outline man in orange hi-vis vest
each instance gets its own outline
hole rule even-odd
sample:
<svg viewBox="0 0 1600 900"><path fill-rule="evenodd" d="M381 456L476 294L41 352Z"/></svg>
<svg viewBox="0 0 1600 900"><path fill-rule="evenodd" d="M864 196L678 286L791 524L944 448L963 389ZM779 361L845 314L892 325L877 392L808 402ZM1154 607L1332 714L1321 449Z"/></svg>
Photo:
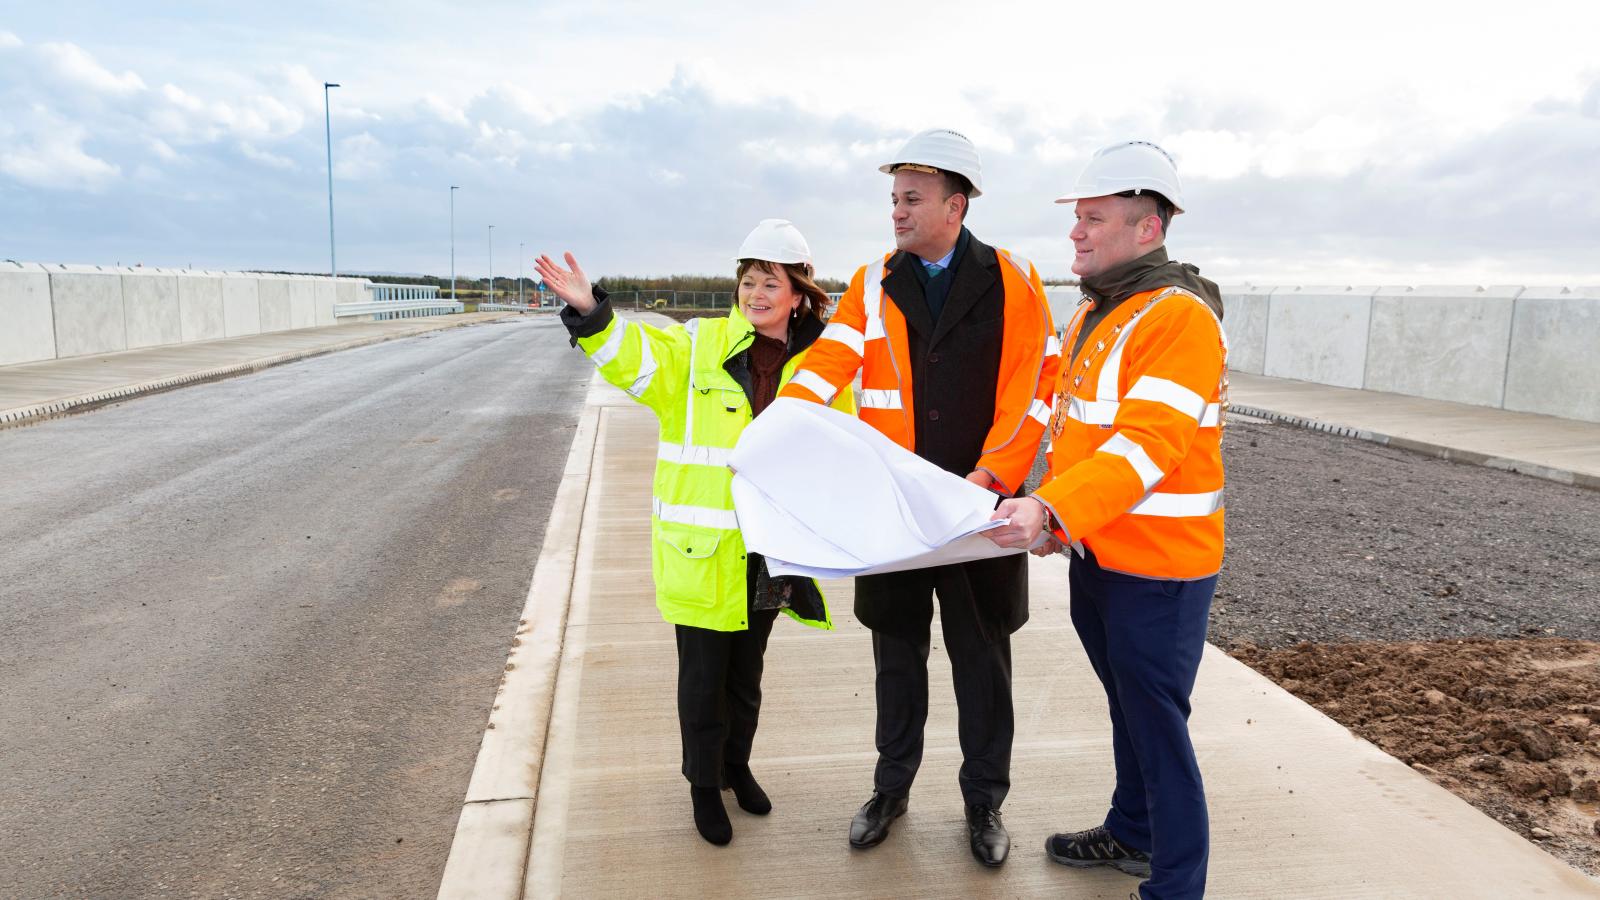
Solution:
<svg viewBox="0 0 1600 900"><path fill-rule="evenodd" d="M1049 400L1059 364L1059 348L1040 278L1027 259L980 242L962 225L970 200L982 192L978 154L969 139L945 128L915 134L881 171L893 175L892 202L896 252L874 259L857 271L823 334L780 395L826 403L861 374L860 418L907 449L1006 498L1017 496L1036 456L1050 413ZM984 865L1001 866L1010 848L999 810L1008 792L1013 726L1009 636L1028 619L1026 556L1012 555L973 562L857 578L854 615L873 632L877 710L874 794L850 822L849 841L857 849L883 842L894 819L903 814L923 752L923 733L928 711L928 660L933 596L937 594L944 641L952 666L963 760L959 775L971 852Z"/></svg>
<svg viewBox="0 0 1600 900"><path fill-rule="evenodd" d="M1109 812L1101 826L1052 836L1045 845L1051 860L1072 867L1109 866L1149 879L1140 886L1144 900L1202 897L1210 843L1205 796L1187 725L1191 694L1205 641L1209 608L1224 552L1222 416L1226 403L1226 348L1219 291L1193 267L1169 261L1163 244L1171 218L1185 207L1172 158L1156 145L1133 140L1099 150L1061 203L1076 203L1073 271L1081 277L1084 296L1065 334L1066 361L1056 391L1049 476L1035 494L1002 502L995 514L1012 522L987 534L1002 546L1026 547L1046 528L1055 538L1040 554L1070 546L1071 619L1110 703L1116 780Z"/></svg>

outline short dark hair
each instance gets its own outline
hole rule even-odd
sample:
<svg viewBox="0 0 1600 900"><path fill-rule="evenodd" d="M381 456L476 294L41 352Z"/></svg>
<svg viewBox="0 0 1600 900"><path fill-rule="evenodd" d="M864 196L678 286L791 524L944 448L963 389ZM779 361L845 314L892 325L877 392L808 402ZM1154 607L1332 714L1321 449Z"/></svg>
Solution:
<svg viewBox="0 0 1600 900"><path fill-rule="evenodd" d="M1167 234L1175 209L1174 205L1163 195L1158 192L1148 190L1136 191L1130 190L1117 193L1116 196L1151 201L1150 205L1135 218L1131 218L1128 224L1135 224L1137 220L1149 215L1156 215L1161 222L1163 238Z"/></svg>
<svg viewBox="0 0 1600 900"><path fill-rule="evenodd" d="M963 205L962 214L963 221L970 205L971 195L973 188L970 180L963 175L945 170L940 170L940 174L943 176L944 196L947 199L957 193L963 195L967 202Z"/></svg>

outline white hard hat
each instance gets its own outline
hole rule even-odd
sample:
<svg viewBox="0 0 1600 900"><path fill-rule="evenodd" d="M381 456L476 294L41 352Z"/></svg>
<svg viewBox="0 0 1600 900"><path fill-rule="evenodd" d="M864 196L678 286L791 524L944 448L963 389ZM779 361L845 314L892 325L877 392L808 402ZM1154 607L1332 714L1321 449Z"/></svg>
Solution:
<svg viewBox="0 0 1600 900"><path fill-rule="evenodd" d="M1173 205L1175 214L1185 212L1181 183L1172 157L1158 145L1145 141L1126 141L1103 147L1097 151L1079 175L1071 190L1057 199L1055 203L1067 203L1082 199L1109 196L1129 191L1137 193L1148 191L1159 193Z"/></svg>
<svg viewBox="0 0 1600 900"><path fill-rule="evenodd" d="M814 268L811 251L805 238L794 224L786 219L768 218L761 221L742 242L735 260L754 259L784 264L803 264L809 268Z"/></svg>
<svg viewBox="0 0 1600 900"><path fill-rule="evenodd" d="M902 166L922 166L958 174L965 177L972 185L971 197L981 196L981 168L978 154L972 142L962 134L949 129L937 128L920 132L910 138L890 161L879 167L880 172L890 174Z"/></svg>

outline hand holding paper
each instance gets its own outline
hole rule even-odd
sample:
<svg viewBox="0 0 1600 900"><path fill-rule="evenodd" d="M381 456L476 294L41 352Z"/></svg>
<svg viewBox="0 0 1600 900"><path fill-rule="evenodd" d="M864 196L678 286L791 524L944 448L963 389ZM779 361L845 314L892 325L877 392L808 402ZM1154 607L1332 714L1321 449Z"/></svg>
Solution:
<svg viewBox="0 0 1600 900"><path fill-rule="evenodd" d="M922 568L1016 553L1027 547L1002 547L978 535L1007 527L1007 521L991 519L996 495L973 482L944 470L908 451L860 420L823 406L780 397L744 431L728 462L735 473L731 490L747 547L766 556L771 574L840 577ZM832 467L820 478L807 464L817 459L829 459Z"/></svg>
<svg viewBox="0 0 1600 900"><path fill-rule="evenodd" d="M1029 549L1038 544L1047 518L1045 508L1042 503L1027 497L1002 500L991 518L997 522L1004 520L1007 524L984 532L984 536L998 546L1019 549Z"/></svg>

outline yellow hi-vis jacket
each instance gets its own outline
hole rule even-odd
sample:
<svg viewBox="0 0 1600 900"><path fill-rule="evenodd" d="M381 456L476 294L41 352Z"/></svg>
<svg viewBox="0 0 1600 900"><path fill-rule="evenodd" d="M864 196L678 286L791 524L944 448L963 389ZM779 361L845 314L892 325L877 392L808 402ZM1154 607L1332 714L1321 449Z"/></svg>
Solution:
<svg viewBox="0 0 1600 900"><path fill-rule="evenodd" d="M746 550L733 506L727 457L753 416L744 390L723 365L754 342L754 329L736 307L724 319L702 318L660 329L616 316L600 332L576 340L604 378L656 413L659 423L659 443L653 483L652 562L658 609L667 622L721 631L748 629ZM781 380L788 381L808 350L786 361ZM794 459L795 477L808 477L815 460ZM799 622L832 629L825 607L821 620L810 620L786 609ZM853 415L853 398L847 390L834 406Z"/></svg>
<svg viewBox="0 0 1600 900"><path fill-rule="evenodd" d="M1050 474L1034 496L1048 507L1060 527L1053 533L1065 543L1083 542L1106 569L1157 579L1201 579L1219 572L1224 548L1222 429L1226 397L1226 338L1220 321L1204 300L1181 288L1169 287L1135 294L1099 323L1061 373L1051 428ZM1081 302L1066 332L1065 347L1072 348L1092 301Z"/></svg>

